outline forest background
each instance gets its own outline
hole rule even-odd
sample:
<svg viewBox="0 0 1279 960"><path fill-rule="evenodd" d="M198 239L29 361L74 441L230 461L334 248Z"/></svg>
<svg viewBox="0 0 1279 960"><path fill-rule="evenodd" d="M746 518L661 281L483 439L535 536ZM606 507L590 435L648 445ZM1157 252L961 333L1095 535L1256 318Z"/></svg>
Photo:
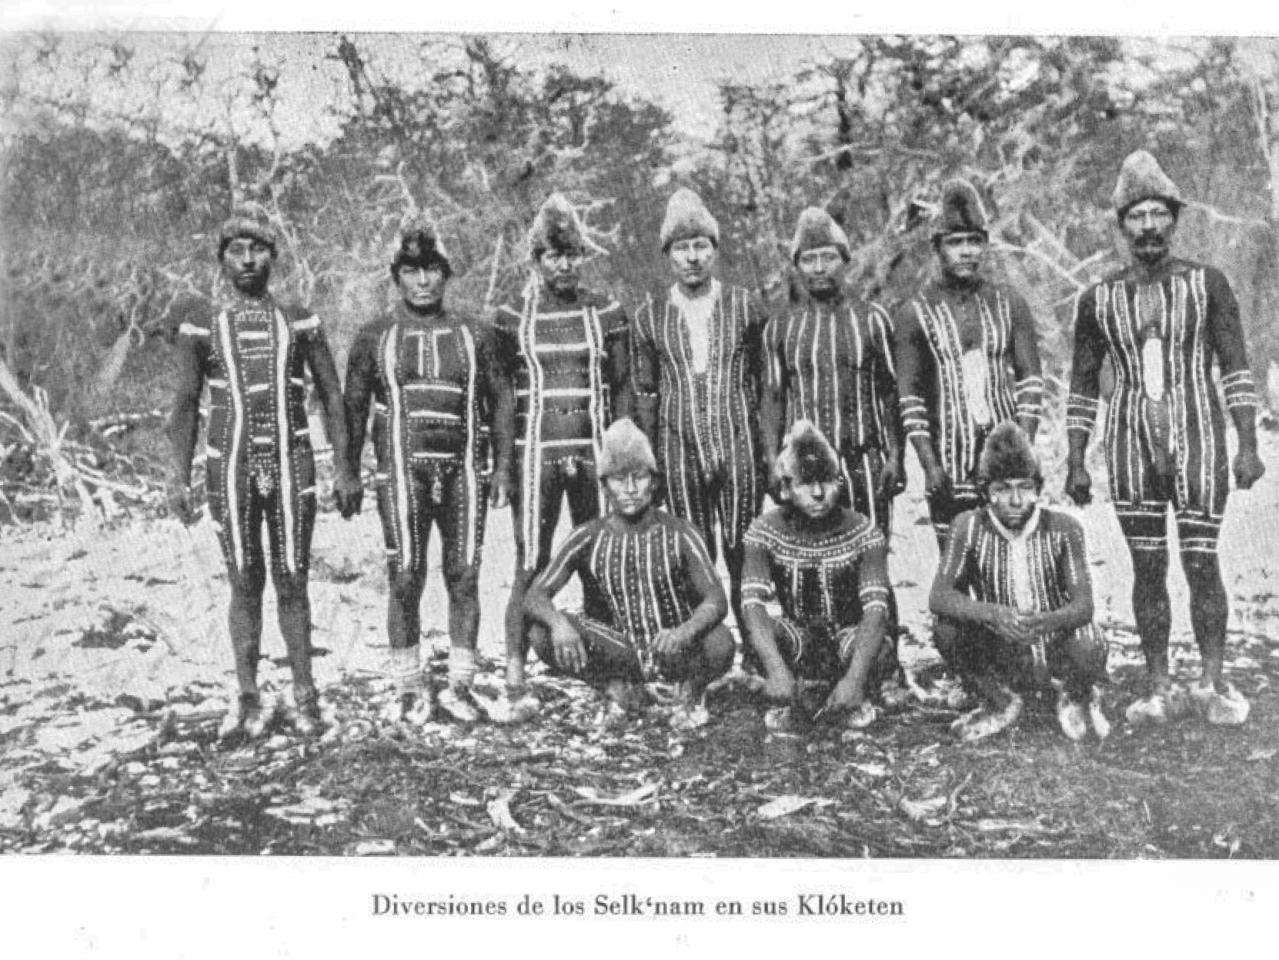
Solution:
<svg viewBox="0 0 1279 960"><path fill-rule="evenodd" d="M721 80L694 131L662 105L552 56L528 57L529 37L308 34L318 88L277 36L47 32L5 37L0 108L0 521L82 513L107 518L154 501L168 462L162 427L172 388L169 355L179 297L214 295L216 228L235 202L257 201L277 220L283 239L275 289L310 305L323 317L341 365L355 330L395 297L386 269L398 225L409 210L424 209L438 221L458 272L448 294L455 310L478 315L526 279L526 225L549 191L561 190L579 207L596 243L587 278L633 307L670 281L656 239L667 197L681 184L700 190L720 222L725 276L784 302L791 282L785 250L799 209L822 203L844 224L856 251L849 277L857 293L892 303L930 270L929 224L942 180L959 174L977 183L992 214L993 269L1027 293L1039 325L1053 419L1061 416L1075 294L1122 261L1109 199L1121 159L1139 146L1153 151L1190 201L1180 226L1179 253L1221 265L1241 300L1255 371L1274 405L1279 352L1279 81L1279 43L1275 40L898 36L841 37L838 56L815 41L812 58L786 81ZM1061 430L1043 434L1050 465L1060 460ZM313 111L304 139L296 135L298 109Z"/></svg>

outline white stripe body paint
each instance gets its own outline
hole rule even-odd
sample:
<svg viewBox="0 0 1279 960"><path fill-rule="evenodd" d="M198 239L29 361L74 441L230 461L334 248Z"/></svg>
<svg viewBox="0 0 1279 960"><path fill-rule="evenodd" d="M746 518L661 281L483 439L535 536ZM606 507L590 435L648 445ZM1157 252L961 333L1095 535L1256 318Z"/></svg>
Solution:
<svg viewBox="0 0 1279 960"><path fill-rule="evenodd" d="M244 549L240 519L239 486L233 474L238 469L241 458L244 414L243 387L237 358L232 340L228 312L224 310L219 313L216 324L221 345L223 363L226 368L232 409L230 447L225 458L223 490L227 503L228 531L236 572L242 571L244 567Z"/></svg>
<svg viewBox="0 0 1279 960"><path fill-rule="evenodd" d="M398 542L396 546L401 552L403 569L409 569L415 560L412 542L408 475L409 467L405 449L403 400L400 391L394 388L400 380L399 359L400 323L391 325L382 336L383 367L388 385L387 394L389 421L387 425L387 438L393 488L394 520Z"/></svg>
<svg viewBox="0 0 1279 960"><path fill-rule="evenodd" d="M273 313L276 324L276 383L278 391L276 398L276 421L278 426L279 500L283 516L284 562L289 573L296 574L298 569L294 515L292 455L288 417L288 362L290 357L291 337L289 326L280 310L276 308Z"/></svg>
<svg viewBox="0 0 1279 960"><path fill-rule="evenodd" d="M465 406L466 428L466 443L463 458L467 503L464 557L468 566L474 565L477 561L476 524L478 487L474 453L476 449L477 375L476 350L470 329L463 324L459 328L467 361L467 377Z"/></svg>

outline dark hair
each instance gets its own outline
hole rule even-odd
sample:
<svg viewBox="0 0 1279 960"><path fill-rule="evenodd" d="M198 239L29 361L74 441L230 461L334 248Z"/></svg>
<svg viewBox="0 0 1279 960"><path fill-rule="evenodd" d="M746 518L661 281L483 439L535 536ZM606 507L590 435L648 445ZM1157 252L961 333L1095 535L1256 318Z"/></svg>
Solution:
<svg viewBox="0 0 1279 960"><path fill-rule="evenodd" d="M238 239L250 239L267 246L270 251L272 259L278 258L278 251L275 242L267 240L248 232L242 232L229 236L223 236L219 242L217 254L217 259L221 261L226 249L233 240Z"/></svg>
<svg viewBox="0 0 1279 960"><path fill-rule="evenodd" d="M400 269L405 266L418 267L425 269L440 268L446 280L452 278L452 269L449 260L433 246L424 254L414 256L401 247L394 256L390 266L391 276L398 285Z"/></svg>

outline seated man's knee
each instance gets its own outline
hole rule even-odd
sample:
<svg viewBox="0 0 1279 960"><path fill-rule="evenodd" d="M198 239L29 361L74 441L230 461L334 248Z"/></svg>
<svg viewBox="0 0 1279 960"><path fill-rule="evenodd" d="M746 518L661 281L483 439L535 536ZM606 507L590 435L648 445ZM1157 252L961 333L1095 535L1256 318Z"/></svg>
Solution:
<svg viewBox="0 0 1279 960"><path fill-rule="evenodd" d="M938 617L935 623L932 635L934 645L943 658L949 663L954 661L959 651L961 632L961 626L950 618Z"/></svg>
<svg viewBox="0 0 1279 960"><path fill-rule="evenodd" d="M1078 677L1086 678L1091 682L1097 682L1105 679L1108 654L1108 644L1104 635L1095 624L1088 624L1075 631L1062 641L1064 657L1068 670Z"/></svg>
<svg viewBox="0 0 1279 960"><path fill-rule="evenodd" d="M701 641L703 657L708 667L717 675L727 671L731 667L736 651L735 643L730 632L723 624L719 624L708 633Z"/></svg>

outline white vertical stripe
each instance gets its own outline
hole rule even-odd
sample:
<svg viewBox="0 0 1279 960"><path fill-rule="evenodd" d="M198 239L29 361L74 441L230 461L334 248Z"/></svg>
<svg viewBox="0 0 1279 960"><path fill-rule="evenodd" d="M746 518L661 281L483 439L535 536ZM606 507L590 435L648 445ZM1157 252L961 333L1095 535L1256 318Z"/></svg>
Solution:
<svg viewBox="0 0 1279 960"><path fill-rule="evenodd" d="M408 459L404 446L402 427L404 418L402 392L399 386L398 366L401 325L395 322L383 335L383 362L386 373L389 411L388 434L393 494L394 525L398 528L399 545L402 570L410 570L416 561L416 552L413 548L409 506Z"/></svg>
<svg viewBox="0 0 1279 960"><path fill-rule="evenodd" d="M294 481L291 456L287 401L289 348L291 339L289 327L280 310L276 307L274 314L276 329L276 394L277 454L279 466L279 499L283 516L284 562L289 573L296 574L298 567L294 524L293 493Z"/></svg>
<svg viewBox="0 0 1279 960"><path fill-rule="evenodd" d="M218 336L222 346L223 361L227 369L227 380L232 402L231 448L227 451L224 486L227 506L228 530L236 572L242 571L244 564L243 532L239 510L239 472L243 431L243 388L230 331L230 321L227 311L223 310L217 317Z"/></svg>
<svg viewBox="0 0 1279 960"><path fill-rule="evenodd" d="M478 510L477 498L478 494L474 457L476 446L476 353L471 332L465 325L460 325L459 329L467 359L466 411L465 415L466 429L466 442L463 454L463 465L467 498L466 527L464 544L466 563L469 567L476 562L477 547L475 533ZM438 342L435 351L436 357L435 361L438 376Z"/></svg>
<svg viewBox="0 0 1279 960"><path fill-rule="evenodd" d="M524 353L529 380L529 392L526 423L526 438L522 482L524 486L522 532L525 545L524 566L526 570L535 569L539 550L539 537L541 506L540 482L542 469L541 428L544 374L537 352L536 331L539 285L533 283L524 300L524 309L518 329L518 340Z"/></svg>

